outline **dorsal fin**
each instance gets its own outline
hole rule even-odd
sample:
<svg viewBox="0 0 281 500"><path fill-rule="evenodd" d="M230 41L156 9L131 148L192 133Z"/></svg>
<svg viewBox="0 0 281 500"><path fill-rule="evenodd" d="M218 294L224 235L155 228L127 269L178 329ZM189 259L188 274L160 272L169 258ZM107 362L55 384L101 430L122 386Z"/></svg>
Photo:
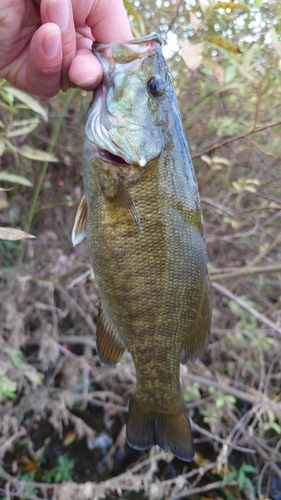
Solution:
<svg viewBox="0 0 281 500"><path fill-rule="evenodd" d="M112 322L108 316L101 303L99 309L97 320L96 340L97 344L97 349L100 360L103 365L114 365L120 361L125 350L126 346L124 342L121 338L115 326Z"/></svg>
<svg viewBox="0 0 281 500"><path fill-rule="evenodd" d="M75 246L81 242L82 242L85 237L86 239L86 226L87 208L87 204L85 195L84 194L81 200L77 211L73 228L72 233L72 240L73 246Z"/></svg>

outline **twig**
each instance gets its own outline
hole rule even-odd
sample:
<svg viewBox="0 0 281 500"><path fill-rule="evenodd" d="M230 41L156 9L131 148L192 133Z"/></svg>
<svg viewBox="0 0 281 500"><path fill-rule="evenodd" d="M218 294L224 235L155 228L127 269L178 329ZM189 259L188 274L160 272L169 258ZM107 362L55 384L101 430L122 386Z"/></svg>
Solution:
<svg viewBox="0 0 281 500"><path fill-rule="evenodd" d="M116 411L120 411L124 413L126 413L128 412L128 408L114 403L106 402L96 399L92 398L89 398L88 396L83 398L86 399L92 404L95 406L102 407L108 409L115 409Z"/></svg>
<svg viewBox="0 0 281 500"><path fill-rule="evenodd" d="M251 267L248 265L241 268L225 268L213 270L209 271L210 280L213 281L226 279L231 278L235 278L252 274L267 273L277 271L281 271L281 263L277 261L277 263L265 266L261 266ZM278 235L280 238L281 241L280 235Z"/></svg>
<svg viewBox="0 0 281 500"><path fill-rule="evenodd" d="M5 470L1 465L0 467L0 475L5 479L11 483L21 487L23 488L27 486L29 486L42 489L43 491L48 489L57 487L59 485L56 483L44 483L29 481L18 479L17 477L13 476L7 472Z"/></svg>
<svg viewBox="0 0 281 500"><path fill-rule="evenodd" d="M71 335L61 335L57 338L60 343L77 344L81 344L89 346L93 348L94 349L96 349L96 344L95 340L91 337L87 336Z"/></svg>
<svg viewBox="0 0 281 500"><path fill-rule="evenodd" d="M198 382L199 384L207 386L214 387L220 390L224 393L232 395L238 399L248 402L253 404L256 401L258 394L250 394L239 390L235 388L230 386L226 386L217 381L189 373L185 373L183 378L190 380L194 382ZM255 389L251 389L253 393Z"/></svg>
<svg viewBox="0 0 281 500"><path fill-rule="evenodd" d="M222 212L224 212L233 217L235 213L234 210L231 209L214 200L214 199L203 197L201 197L201 202L208 204L215 207Z"/></svg>
<svg viewBox="0 0 281 500"><path fill-rule="evenodd" d="M64 356L69 357L75 357L75 355L64 346L58 343L58 346L59 350ZM86 363L83 363L83 369L88 370L86 371L92 372L93 368L94 367Z"/></svg>
<svg viewBox="0 0 281 500"><path fill-rule="evenodd" d="M264 130L270 128L277 126L281 124L281 123L280 119L279 121L267 124L265 124L259 127L255 127L251 129L247 132L236 134L235 136L229 137L223 140L222 141L208 146L204 149L198 152L191 155L193 159L199 157L200 157L205 154L209 153L214 150L222 147L230 143L240 139L242 138L246 138L250 135Z"/></svg>
<svg viewBox="0 0 281 500"><path fill-rule="evenodd" d="M212 286L221 293L227 297L231 300L235 301L238 305L254 316L257 320L273 329L281 335L281 328L277 326L277 325L260 313L258 311L248 304L243 300L235 295L233 293L223 286L216 282L212 282Z"/></svg>
<svg viewBox="0 0 281 500"><path fill-rule="evenodd" d="M235 270L227 272L227 268L224 273L224 269L220 269L221 272L219 274L215 274L215 269L210 274L210 280L215 281L219 280L219 281L232 278L241 278L241 276L248 276L252 274L267 273L271 273L275 271L281 271L281 263L277 263L277 264L260 267L248 267L248 266L237 268Z"/></svg>
<svg viewBox="0 0 281 500"><path fill-rule="evenodd" d="M203 435L204 435L212 440L213 440L225 445L231 449L229 450L235 449L242 452L247 453L254 454L257 452L254 450L236 445L227 440L225 440L215 435L203 428L192 422L192 429L197 432L198 432Z"/></svg>
<svg viewBox="0 0 281 500"><path fill-rule="evenodd" d="M205 473L215 468L217 464L217 462L211 462L196 469L192 469L192 470L185 474L180 475L184 479L189 479L197 475L201 476L201 478L203 477ZM172 485L176 482L177 478L173 478L162 482L166 485Z"/></svg>
<svg viewBox="0 0 281 500"><path fill-rule="evenodd" d="M10 491L10 484L8 481L5 486L5 490L6 498L5 500L11 500Z"/></svg>
<svg viewBox="0 0 281 500"><path fill-rule="evenodd" d="M66 290L68 290L73 287L77 284L81 282L81 281L89 276L92 272L92 268L89 269L74 279L67 285L66 286Z"/></svg>
<svg viewBox="0 0 281 500"><path fill-rule="evenodd" d="M251 268L259 262L271 251L281 242L281 232L279 233L278 233L272 242L268 245L267 245L265 249L254 258L251 262L247 264L247 267L251 267Z"/></svg>
<svg viewBox="0 0 281 500"><path fill-rule="evenodd" d="M249 137L248 136L246 137L245 138L260 151L264 154L264 155L269 156L274 158L274 155L266 151L259 145L253 140Z"/></svg>
<svg viewBox="0 0 281 500"><path fill-rule="evenodd" d="M249 230L245 232L239 232L231 234L227 234L222 236L218 235L219 236L207 236L206 239L207 243L209 243L214 242L218 240L223 241L233 241L238 238L246 237L251 236L251 235L257 233L255 232L259 229L259 225L257 222L254 227Z"/></svg>
<svg viewBox="0 0 281 500"><path fill-rule="evenodd" d="M22 500L23 496L23 491L17 492L6 491L9 489L7 488L9 484L7 481L5 489L0 488L0 493L2 493L2 492L6 495L3 497L7 499L5 500L11 500L11 495L14 497L21 497ZM27 494L29 493L24 492L24 499L29 500L42 500L42 497L38 497L33 495Z"/></svg>
<svg viewBox="0 0 281 500"><path fill-rule="evenodd" d="M13 446L14 442L18 440L20 437L25 436L26 436L26 431L25 429L21 429L10 437L4 441L4 442L0 447L0 460L4 457L5 453Z"/></svg>
<svg viewBox="0 0 281 500"><path fill-rule="evenodd" d="M199 487L198 487L190 489L184 489L184 491L183 492L172 497L171 498L170 500L176 500L183 497L187 498L191 498L191 495L196 495L216 489L220 489L222 486L222 481L218 481ZM232 481L230 481L223 487L237 486L238 482L235 480Z"/></svg>
<svg viewBox="0 0 281 500"><path fill-rule="evenodd" d="M83 318L87 325L91 333L94 335L96 334L96 327L94 323L89 315L87 315L77 302L73 299L67 291L61 286L57 284L56 283L55 288L64 298L79 315Z"/></svg>

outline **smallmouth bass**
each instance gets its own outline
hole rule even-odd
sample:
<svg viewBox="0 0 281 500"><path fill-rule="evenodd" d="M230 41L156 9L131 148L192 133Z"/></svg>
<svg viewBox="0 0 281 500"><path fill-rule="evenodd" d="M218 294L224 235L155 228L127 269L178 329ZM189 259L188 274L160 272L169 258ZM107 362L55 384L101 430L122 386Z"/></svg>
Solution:
<svg viewBox="0 0 281 500"><path fill-rule="evenodd" d="M189 420L183 400L179 377L180 359L194 359L202 353L208 343L211 317L204 231L198 188L193 167L184 135L171 75L162 53L160 37L155 33L142 38L108 44L93 44L94 53L101 63L104 74L102 83L95 92L86 117L85 128L86 138L83 159L83 173L85 193L79 206L73 230L73 243L77 244L86 236L101 300L97 321L97 347L101 362L108 366L120 361L125 349L130 350L135 365L137 381L129 406L127 425L127 441L134 448L145 449L157 444L165 451L169 449L179 458L186 461L192 460L194 452Z"/></svg>

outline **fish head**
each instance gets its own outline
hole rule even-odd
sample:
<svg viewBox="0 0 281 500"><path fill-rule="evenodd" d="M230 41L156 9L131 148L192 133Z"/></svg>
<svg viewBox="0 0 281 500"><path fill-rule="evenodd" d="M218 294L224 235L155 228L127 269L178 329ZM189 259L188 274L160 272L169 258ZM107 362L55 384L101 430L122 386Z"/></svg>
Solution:
<svg viewBox="0 0 281 500"><path fill-rule="evenodd" d="M162 54L161 47L162 43L158 34L154 33L148 36L128 41L116 42L109 44L93 43L93 51L102 66L104 76L101 84L94 93L94 97L87 114L85 125L85 133L89 141L97 146L97 155L110 162L123 162L143 167L152 159L160 156L164 146L163 122L165 121L165 105L169 92L173 92L173 86L168 68Z"/></svg>

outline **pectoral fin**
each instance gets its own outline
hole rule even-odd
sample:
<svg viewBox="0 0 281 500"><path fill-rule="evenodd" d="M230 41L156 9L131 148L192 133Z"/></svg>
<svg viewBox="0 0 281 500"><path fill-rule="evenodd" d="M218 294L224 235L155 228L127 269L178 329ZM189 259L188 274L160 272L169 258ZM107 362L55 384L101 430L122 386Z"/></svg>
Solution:
<svg viewBox="0 0 281 500"><path fill-rule="evenodd" d="M104 194L114 211L121 220L128 215L132 221L136 224L141 232L142 228L139 212L126 186L120 178L116 178L113 183L107 186L102 185L102 189Z"/></svg>
<svg viewBox="0 0 281 500"><path fill-rule="evenodd" d="M97 318L97 328L96 335L97 349L100 360L103 365L114 365L120 361L125 350L126 346L119 334L114 325L103 308L102 304L100 304L99 312Z"/></svg>
<svg viewBox="0 0 281 500"><path fill-rule="evenodd" d="M207 346L209 341L209 337L211 320L211 310L209 292L208 285L206 285L205 292L202 297L201 306L198 311L197 316L190 330L186 334L182 347L182 357L181 361L184 362L188 359L194 362L196 358L202 354Z"/></svg>
<svg viewBox="0 0 281 500"><path fill-rule="evenodd" d="M85 195L84 194L79 205L75 219L75 220L72 232L72 240L73 246L75 246L81 242L82 242L85 237L86 239L86 224L87 208L87 204Z"/></svg>

